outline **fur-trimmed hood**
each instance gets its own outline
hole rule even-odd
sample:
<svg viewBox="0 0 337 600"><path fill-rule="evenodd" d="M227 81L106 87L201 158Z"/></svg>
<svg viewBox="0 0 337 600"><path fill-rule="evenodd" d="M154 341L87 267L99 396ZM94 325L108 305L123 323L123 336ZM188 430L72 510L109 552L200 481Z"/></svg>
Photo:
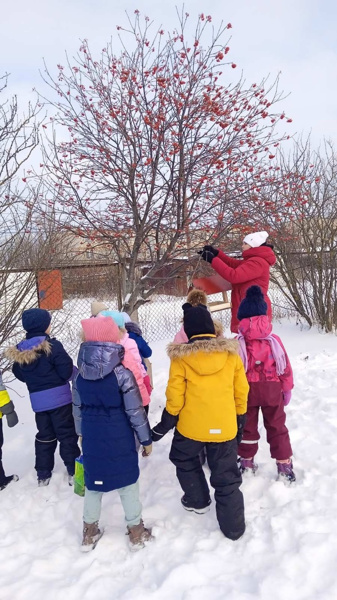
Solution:
<svg viewBox="0 0 337 600"><path fill-rule="evenodd" d="M5 350L4 354L8 360L15 362L21 365L30 365L38 359L41 353L45 353L47 356L51 354L52 348L50 341L44 336L40 336L38 337L32 338L24 340L16 346L12 346Z"/></svg>
<svg viewBox="0 0 337 600"><path fill-rule="evenodd" d="M231 339L212 338L208 339L197 340L191 343L176 344L170 343L167 349L168 355L171 360L176 359L180 360L195 372L198 376L211 375L217 373L225 368L229 355L238 354L238 343Z"/></svg>

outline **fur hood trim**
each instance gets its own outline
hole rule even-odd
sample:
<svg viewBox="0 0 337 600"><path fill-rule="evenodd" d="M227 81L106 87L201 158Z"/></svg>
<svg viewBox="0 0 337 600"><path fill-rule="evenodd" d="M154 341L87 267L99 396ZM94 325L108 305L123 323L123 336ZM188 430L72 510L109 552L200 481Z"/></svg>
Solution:
<svg viewBox="0 0 337 600"><path fill-rule="evenodd" d="M223 337L223 326L221 322L222 321L216 320L218 319L213 319L214 326L215 330L216 337Z"/></svg>
<svg viewBox="0 0 337 600"><path fill-rule="evenodd" d="M52 350L52 346L48 340L44 340L44 341L33 348L21 351L15 346L9 348L5 350L4 354L6 358L13 362L19 363L21 365L27 365L32 363L39 358L39 353L44 352L47 356L51 354Z"/></svg>
<svg viewBox="0 0 337 600"><path fill-rule="evenodd" d="M239 350L239 344L235 339L217 338L212 338L210 339L200 340L190 343L180 344L170 343L167 347L167 353L170 359L182 358L201 351L206 353L223 352L227 351L232 354L238 354Z"/></svg>

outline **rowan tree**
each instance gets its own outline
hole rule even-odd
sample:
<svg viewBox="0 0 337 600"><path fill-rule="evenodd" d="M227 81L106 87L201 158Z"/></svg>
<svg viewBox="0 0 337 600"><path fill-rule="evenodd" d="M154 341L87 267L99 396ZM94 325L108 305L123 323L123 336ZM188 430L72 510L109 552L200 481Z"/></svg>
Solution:
<svg viewBox="0 0 337 600"><path fill-rule="evenodd" d="M269 213L269 222L276 245L278 259L273 277L275 282L283 291L290 303L309 325L317 324L325 331L334 331L337 327L337 166L335 149L331 143L325 143L322 149L315 151L311 149L309 140L296 143L292 156L280 156L280 166L283 173L284 187L272 198L276 206L282 203L282 208L278 213L277 218L271 219Z"/></svg>
<svg viewBox="0 0 337 600"><path fill-rule="evenodd" d="M56 110L50 121L54 132L45 143L43 177L47 177L51 198L45 202L53 205L52 197L56 189L58 210L63 216L63 226L94 244L106 244L123 269L124 295L123 310L132 311L149 299L161 282L160 272L164 266L171 265L171 275L179 268L179 258L189 256L204 243L218 240L245 218L253 192L272 182L270 169L278 145L286 136L276 126L290 120L276 106L283 96L278 90L278 81L247 84L242 77L232 81L236 64L230 60L229 34L232 27L230 23L213 28L211 16L199 15L195 28L191 33L188 13L178 15L178 27L171 33L157 28L136 11L125 27L117 26L118 34L96 58L90 50L88 42L84 40L77 56L59 67L56 77L46 67L44 78L58 98L49 100ZM140 262L147 266L147 274L139 270Z"/></svg>
<svg viewBox="0 0 337 600"><path fill-rule="evenodd" d="M37 105L28 107L26 114L21 114L18 105L16 96L0 102L0 345L8 344L15 333L21 318L21 311L36 300L36 286L34 273L21 272L19 268L24 268L27 255L24 246L27 233L31 230L32 211L35 201L34 193L28 187L25 181L20 183L20 176L25 180L21 173L23 166L29 159L31 154L38 144L38 126L36 120L39 109ZM0 94L6 94L7 76L2 76L0 80Z"/></svg>

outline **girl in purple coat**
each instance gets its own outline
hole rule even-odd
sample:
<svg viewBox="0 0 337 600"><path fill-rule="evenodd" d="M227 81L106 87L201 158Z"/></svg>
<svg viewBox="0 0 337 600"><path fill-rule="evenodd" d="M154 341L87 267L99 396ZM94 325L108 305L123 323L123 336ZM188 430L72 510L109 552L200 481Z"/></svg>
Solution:
<svg viewBox="0 0 337 600"><path fill-rule="evenodd" d="M293 374L289 359L280 338L272 333L272 326L267 314L267 304L259 286L252 286L247 290L245 299L241 303L238 310L239 328L238 340L240 345L240 351L250 388L248 399L247 416L242 439L238 449L242 472L255 472L257 468L254 458L258 450L258 443L260 436L258 430L258 423L260 408L262 413L272 458L276 459L278 478L292 482L296 481L292 463L292 450L288 430L286 426L286 414L284 408L290 401L293 384Z"/></svg>
<svg viewBox="0 0 337 600"><path fill-rule="evenodd" d="M49 484L54 466L54 456L58 441L60 445L60 454L68 473L68 483L72 486L75 467L75 459L80 455L72 412L72 397L69 382L73 372L73 362L59 341L49 336L50 330L51 314L46 310L35 308L23 311L22 324L27 336L20 343L6 351L6 356L14 362L12 370L15 377L27 385L38 431L35 440L35 452L36 460L35 465L39 486L45 486Z"/></svg>

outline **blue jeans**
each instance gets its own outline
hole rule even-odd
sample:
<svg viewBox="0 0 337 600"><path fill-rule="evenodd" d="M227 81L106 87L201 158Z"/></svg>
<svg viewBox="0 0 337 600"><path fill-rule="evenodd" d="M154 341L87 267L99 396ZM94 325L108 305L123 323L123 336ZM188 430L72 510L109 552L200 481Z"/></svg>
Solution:
<svg viewBox="0 0 337 600"><path fill-rule="evenodd" d="M142 516L142 506L139 499L139 479L137 482L128 486L115 490L119 493L125 515L125 519L128 526L131 527L140 523ZM84 508L83 517L84 522L90 524L99 521L101 510L102 497L104 492L92 491L85 488Z"/></svg>

